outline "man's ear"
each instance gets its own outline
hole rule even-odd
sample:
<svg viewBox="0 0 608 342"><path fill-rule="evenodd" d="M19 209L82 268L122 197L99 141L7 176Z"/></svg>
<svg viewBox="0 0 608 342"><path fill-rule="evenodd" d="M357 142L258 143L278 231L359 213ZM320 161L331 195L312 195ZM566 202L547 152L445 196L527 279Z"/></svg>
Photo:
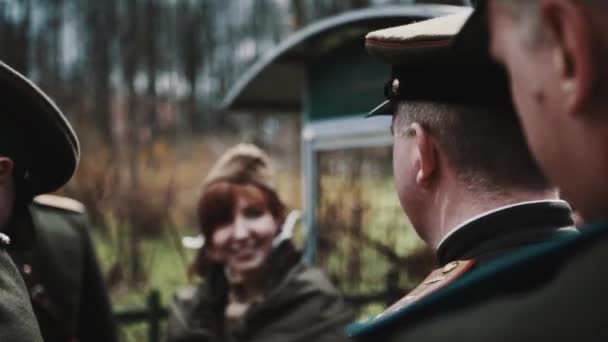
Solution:
<svg viewBox="0 0 608 342"><path fill-rule="evenodd" d="M588 106L593 95L593 88L596 80L597 66L598 61L594 57L594 46L593 42L594 36L591 25L591 19L588 14L577 1L551 0L541 0L541 13L543 28L546 38L553 40L550 45L552 57L551 65L554 71L559 77L560 86L562 93L563 102L569 112L573 114L583 112L586 106Z"/></svg>
<svg viewBox="0 0 608 342"><path fill-rule="evenodd" d="M0 184L3 184L11 180L12 180L13 168L13 161L9 158L0 156Z"/></svg>
<svg viewBox="0 0 608 342"><path fill-rule="evenodd" d="M434 142L427 131L419 123L414 123L409 127L414 138L419 159L418 161L419 165L418 171L416 175L416 183L422 186L426 186L431 183L433 177L437 169L437 150Z"/></svg>

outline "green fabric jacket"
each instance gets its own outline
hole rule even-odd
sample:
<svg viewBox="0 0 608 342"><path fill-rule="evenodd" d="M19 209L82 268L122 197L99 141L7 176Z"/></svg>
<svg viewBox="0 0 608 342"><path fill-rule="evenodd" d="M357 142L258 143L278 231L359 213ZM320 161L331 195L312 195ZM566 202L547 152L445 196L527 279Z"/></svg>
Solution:
<svg viewBox="0 0 608 342"><path fill-rule="evenodd" d="M18 271L6 251L0 250L0 341L21 342L35 342L42 341L39 328L30 303L27 291L21 278Z"/></svg>
<svg viewBox="0 0 608 342"><path fill-rule="evenodd" d="M89 234L88 220L82 211L62 205L36 202L30 207L34 225L32 242L28 245L11 248L10 253L19 269L30 293L33 308L39 323L45 342L84 341L99 341L110 342L117 341L117 334L110 304Z"/></svg>
<svg viewBox="0 0 608 342"><path fill-rule="evenodd" d="M595 224L581 229L581 234L526 248L498 259L470 273L449 286L418 302L389 319L358 333L355 340L362 341L551 341L608 341L608 331L606 327L606 311L608 301L608 224Z"/></svg>
<svg viewBox="0 0 608 342"><path fill-rule="evenodd" d="M341 297L322 272L301 262L297 262L278 278L268 290L264 303L252 307L246 312L244 322L233 336L224 336L222 322L224 315L226 286L217 286L210 281L195 288L182 289L178 292L170 308L167 341L172 342L184 342L189 341L208 342L231 341L266 342L303 342L311 341L315 342L344 341L348 340L344 331L344 326L353 319L352 312L344 303ZM217 276L224 273L219 269Z"/></svg>

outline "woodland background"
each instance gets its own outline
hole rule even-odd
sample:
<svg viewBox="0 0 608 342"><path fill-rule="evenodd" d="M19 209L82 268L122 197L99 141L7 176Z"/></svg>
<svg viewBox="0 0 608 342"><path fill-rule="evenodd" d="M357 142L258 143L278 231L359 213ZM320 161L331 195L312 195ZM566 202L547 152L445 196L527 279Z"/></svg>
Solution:
<svg viewBox="0 0 608 342"><path fill-rule="evenodd" d="M279 189L289 206L301 209L300 147L300 116L259 113L220 113L216 109L227 91L252 62L295 31L323 18L366 7L415 3L411 0L92 0L0 0L0 59L27 75L54 99L74 124L82 145L82 158L77 175L61 192L83 202L87 207L98 252L115 308L141 306L149 289L161 289L163 303L167 304L176 288L194 280L188 277L187 268L194 253L181 247L181 236L197 234L194 207L200 183L211 164L228 147L240 141L254 142L270 152L277 165ZM400 287L411 286L433 262L408 227L393 192L390 167L390 153L382 149L369 154L360 152L336 152L320 158L322 195L317 223L321 226L319 240L319 262L345 291L355 293L371 291L379 279L395 278ZM121 331L124 340L140 340L144 330L136 327ZM389 166L369 174L364 171L379 161ZM460 5L463 1L432 1Z"/></svg>

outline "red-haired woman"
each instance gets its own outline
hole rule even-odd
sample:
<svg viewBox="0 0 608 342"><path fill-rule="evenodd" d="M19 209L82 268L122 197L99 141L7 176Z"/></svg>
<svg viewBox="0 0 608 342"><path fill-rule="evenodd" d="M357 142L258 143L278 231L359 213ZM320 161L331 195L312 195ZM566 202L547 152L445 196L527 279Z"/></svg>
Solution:
<svg viewBox="0 0 608 342"><path fill-rule="evenodd" d="M194 270L205 281L197 287L179 290L170 309L168 333L168 341L251 341L270 342L311 341L318 342L347 340L343 330L345 325L351 321L352 315L332 285L320 271L301 262L300 256L290 241L278 238L286 213L286 208L274 189L269 158L263 151L252 145L241 144L227 151L212 169L205 181L198 205L199 224L206 241L194 264Z"/></svg>

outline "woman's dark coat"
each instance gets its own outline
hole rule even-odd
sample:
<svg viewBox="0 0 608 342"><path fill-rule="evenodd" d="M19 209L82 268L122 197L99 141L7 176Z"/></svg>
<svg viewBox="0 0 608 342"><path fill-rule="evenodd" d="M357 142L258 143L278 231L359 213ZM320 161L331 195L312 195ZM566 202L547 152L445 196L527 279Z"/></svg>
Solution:
<svg viewBox="0 0 608 342"><path fill-rule="evenodd" d="M288 244L277 250L271 258L265 301L259 304L252 304L247 311L242 322L230 336L224 333L224 314L228 289L221 265L216 267L208 274L206 282L198 286L179 290L176 295L169 312L168 342L196 341L201 342L232 341L265 342L282 342L311 341L315 342L346 341L344 326L352 321L352 311L347 308L338 292L321 271L302 262L291 252L292 246Z"/></svg>

